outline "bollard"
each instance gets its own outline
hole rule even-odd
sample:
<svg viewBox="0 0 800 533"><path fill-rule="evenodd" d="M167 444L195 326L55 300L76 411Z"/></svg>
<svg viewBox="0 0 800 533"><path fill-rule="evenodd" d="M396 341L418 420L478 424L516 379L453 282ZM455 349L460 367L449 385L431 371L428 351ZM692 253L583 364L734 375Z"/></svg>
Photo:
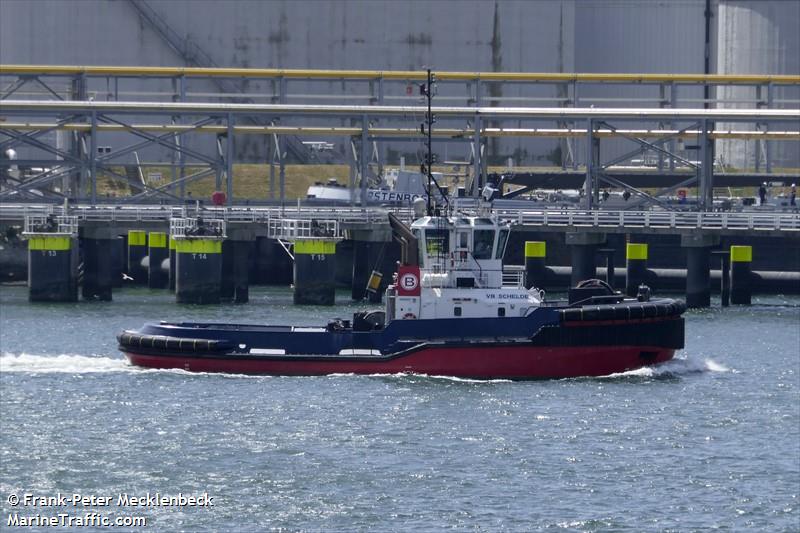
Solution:
<svg viewBox="0 0 800 533"><path fill-rule="evenodd" d="M647 274L648 244L642 243L627 243L626 250L626 274L625 293L629 296L636 296L639 286L643 284L646 280Z"/></svg>
<svg viewBox="0 0 800 533"><path fill-rule="evenodd" d="M309 240L299 240L294 243L294 295L293 300L295 304L335 305L335 258L336 242L330 241L311 239Z"/></svg>
<svg viewBox="0 0 800 533"><path fill-rule="evenodd" d="M143 285L147 285L148 281L148 269L145 268L142 263L148 252L147 243L147 232L138 230L130 230L128 233L128 249L127 272L131 280L129 280L132 284Z"/></svg>
<svg viewBox="0 0 800 533"><path fill-rule="evenodd" d="M150 232L148 240L148 254L149 258L148 279L148 284L149 288L162 289L168 286L169 282L169 274L163 270L162 265L164 261L169 258L168 241L168 237L167 233L161 232Z"/></svg>
<svg viewBox="0 0 800 533"><path fill-rule="evenodd" d="M730 300L732 304L739 304L750 305L752 297L752 285L751 280L752 246L731 246L730 251Z"/></svg>
<svg viewBox="0 0 800 533"><path fill-rule="evenodd" d="M191 239L176 239L176 299L177 303L215 304L220 302L221 271L222 257L222 241L218 239L191 238Z"/></svg>
<svg viewBox="0 0 800 533"><path fill-rule="evenodd" d="M524 249L525 259L525 276L524 285L526 288L537 287L535 288L546 290L546 279L547 275L546 268L546 241L526 241Z"/></svg>
<svg viewBox="0 0 800 533"><path fill-rule="evenodd" d="M69 236L43 236L39 237L31 237L28 242L28 272L29 302L72 302L77 301L78 288L77 273L77 251L74 245L74 240Z"/></svg>

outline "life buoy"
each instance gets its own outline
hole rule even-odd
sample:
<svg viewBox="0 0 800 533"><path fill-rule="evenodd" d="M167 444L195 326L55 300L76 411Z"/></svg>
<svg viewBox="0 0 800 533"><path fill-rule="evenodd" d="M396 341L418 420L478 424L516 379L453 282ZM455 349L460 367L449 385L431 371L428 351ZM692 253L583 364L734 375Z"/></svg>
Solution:
<svg viewBox="0 0 800 533"><path fill-rule="evenodd" d="M409 312L405 314L404 313L403 318L404 320L409 319L415 319L418 317L413 313Z"/></svg>

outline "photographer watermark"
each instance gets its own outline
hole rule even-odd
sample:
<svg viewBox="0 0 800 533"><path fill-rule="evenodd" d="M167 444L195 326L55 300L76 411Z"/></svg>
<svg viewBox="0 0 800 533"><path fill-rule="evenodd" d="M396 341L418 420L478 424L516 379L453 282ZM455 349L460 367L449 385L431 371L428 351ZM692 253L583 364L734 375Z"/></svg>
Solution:
<svg viewBox="0 0 800 533"><path fill-rule="evenodd" d="M38 494L30 492L13 492L6 497L6 502L11 508L3 522L6 527L147 527L148 517L129 513L132 511L159 508L214 508L214 497L205 492L198 494L163 494L159 492L104 494L59 493L51 494Z"/></svg>

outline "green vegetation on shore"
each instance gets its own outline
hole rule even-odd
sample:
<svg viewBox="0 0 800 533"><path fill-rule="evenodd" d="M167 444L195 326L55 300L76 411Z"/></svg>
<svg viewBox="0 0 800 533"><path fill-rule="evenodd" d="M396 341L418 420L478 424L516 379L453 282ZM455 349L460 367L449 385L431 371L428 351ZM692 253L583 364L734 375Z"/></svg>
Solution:
<svg viewBox="0 0 800 533"><path fill-rule="evenodd" d="M341 184L349 184L349 167L345 165L298 165L285 165L285 193L287 199L305 198L308 187L316 182L326 182L333 177ZM270 169L268 164L234 164L234 197L240 199L263 200L269 198L270 178ZM99 196L124 197L132 194L131 187L123 181L104 175L99 175L97 189ZM194 198L200 199L209 198L215 190L215 177L212 175L186 184L186 191ZM171 180L172 170L170 166L143 166L143 171L146 182L153 187L159 187ZM753 196L757 194L757 188L753 187L729 188L730 196ZM275 167L275 197L279 198L279 169ZM521 172L536 170L541 170L541 167L519 167L514 170ZM187 175L201 171L205 167L191 167L186 169ZM449 167L435 167L433 171L448 173L454 170ZM503 172L506 167L489 167L488 172ZM776 187L773 194L780 194L785 187ZM124 174L124 168L113 168L116 173ZM445 179L445 184L449 185L450 181ZM728 191L721 192L724 197ZM774 172L783 172L782 168Z"/></svg>

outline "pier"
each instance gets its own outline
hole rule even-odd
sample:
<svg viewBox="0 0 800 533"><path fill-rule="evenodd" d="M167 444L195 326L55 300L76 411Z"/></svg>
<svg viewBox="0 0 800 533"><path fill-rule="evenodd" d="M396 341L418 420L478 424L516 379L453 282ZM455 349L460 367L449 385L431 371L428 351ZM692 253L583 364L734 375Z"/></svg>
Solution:
<svg viewBox="0 0 800 533"><path fill-rule="evenodd" d="M386 209L308 206L264 207L69 206L5 204L0 207L0 224L25 224L29 245L31 299L76 300L75 275L80 251L84 299L111 300L113 272L123 271L128 282L166 289L173 279L177 302L191 303L246 302L250 282L264 275L251 272L277 254L284 258L273 277L278 284L293 280L296 304L333 304L338 272L344 271L345 284L355 299L379 297L382 288L389 283L398 251L392 240ZM646 283L656 290L676 290L683 284L691 306L709 306L713 277L729 292L733 303L748 303L753 291L800 292L800 274L795 270L787 272L775 267L799 262L800 213L776 212L708 212L497 209L498 217L515 224L505 261L524 267L529 285L557 291L584 279L601 277L630 294ZM674 258L667 268L654 266L653 251L642 239L664 239L671 244L665 253L663 244L656 244L657 255L684 255L685 263L676 269ZM760 248L771 255L777 247L787 255L764 271L750 267ZM65 257L57 269L38 265L47 254ZM722 252L726 256L724 277L711 260ZM411 210L399 208L391 211L402 219L411 220ZM380 289L368 291L372 274L378 274ZM126 265L111 265L114 256L127 258ZM38 289L63 282L64 290ZM527 240L532 235L544 236L542 241ZM42 256L45 242L53 249ZM128 247L113 254L112 248Z"/></svg>

